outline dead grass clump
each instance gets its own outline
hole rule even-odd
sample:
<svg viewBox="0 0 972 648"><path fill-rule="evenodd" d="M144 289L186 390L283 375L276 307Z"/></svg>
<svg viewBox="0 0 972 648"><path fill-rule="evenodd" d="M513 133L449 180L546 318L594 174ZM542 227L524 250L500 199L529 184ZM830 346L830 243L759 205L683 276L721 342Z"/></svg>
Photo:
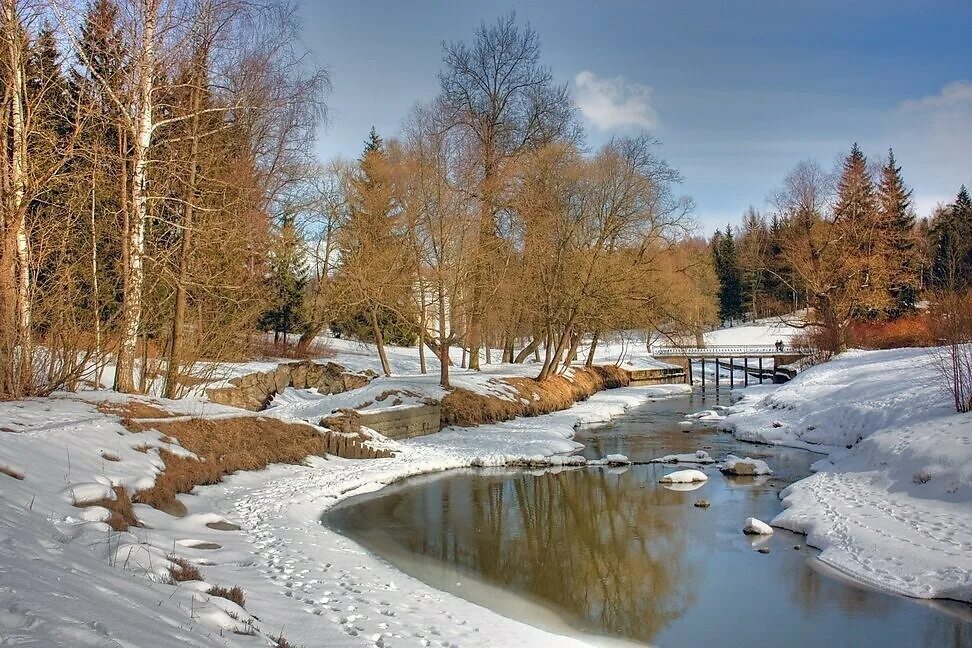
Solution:
<svg viewBox="0 0 972 648"><path fill-rule="evenodd" d="M537 416L568 408L576 402L584 400L601 390L623 386L629 383L628 373L616 366L599 367L575 369L570 379L560 375L553 376L543 381L527 378L511 378L504 380L517 391L517 398L511 399L475 393L464 389L454 389L441 402L441 426L470 426L509 420L521 416Z"/></svg>
<svg viewBox="0 0 972 648"><path fill-rule="evenodd" d="M245 592L238 586L233 586L232 588L228 588L214 584L207 592L209 595L223 598L231 601L235 603L241 608L245 608Z"/></svg>
<svg viewBox="0 0 972 648"><path fill-rule="evenodd" d="M449 426L470 426L508 420L517 417L523 409L523 405L516 401L493 396L482 395L462 388L456 388L445 396L441 402L440 426L444 427Z"/></svg>
<svg viewBox="0 0 972 648"><path fill-rule="evenodd" d="M176 570L170 570L170 575L173 581L179 582L190 581L202 581L202 576L198 568L194 564L183 558L171 554L167 559L179 568Z"/></svg>
<svg viewBox="0 0 972 648"><path fill-rule="evenodd" d="M120 486L114 486L113 490L115 494L115 499L106 498L84 502L76 506L80 508L95 506L100 506L109 510L110 516L107 521L111 528L117 531L124 531L133 526L141 526L134 512L131 499L126 490Z"/></svg>
<svg viewBox="0 0 972 648"><path fill-rule="evenodd" d="M275 637L271 636L270 639L272 642L272 648L297 648L296 645L291 643L281 635Z"/></svg>
<svg viewBox="0 0 972 648"><path fill-rule="evenodd" d="M131 400L123 402L117 402L103 401L97 404L98 410L103 413L115 415L120 417L124 420L149 419L168 418L174 415L153 405L137 400Z"/></svg>
<svg viewBox="0 0 972 648"><path fill-rule="evenodd" d="M180 419L154 423L150 426L131 421L129 428L139 432L150 427L178 440L181 445L198 456L199 460L161 451L160 455L165 464L165 469L156 479L155 486L137 494L136 501L165 510L176 503L176 494L189 492L197 485L208 485L220 482L223 476L241 470L260 470L272 463L300 463L309 455L324 455L326 447L325 439L316 428L306 424L290 423L273 418L257 417L239 417L223 419Z"/></svg>

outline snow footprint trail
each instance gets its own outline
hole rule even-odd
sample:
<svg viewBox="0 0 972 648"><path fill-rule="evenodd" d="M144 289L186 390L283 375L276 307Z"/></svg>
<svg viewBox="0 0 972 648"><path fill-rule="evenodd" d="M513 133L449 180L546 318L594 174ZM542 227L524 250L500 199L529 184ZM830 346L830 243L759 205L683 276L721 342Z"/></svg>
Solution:
<svg viewBox="0 0 972 648"><path fill-rule="evenodd" d="M342 492L373 489L374 480L389 481L398 474L415 472L414 457L371 462L325 461L326 467L281 470L270 480L250 489L251 475L242 475L225 491L224 500L231 501L245 538L251 544L261 576L281 595L292 602L288 606L277 606L274 615L285 614L289 619L263 619L268 627L283 625L288 639L309 645L398 646L413 645L456 648L471 645L523 646L584 644L564 637L552 635L501 617L472 604L433 589L405 575L319 523L318 517L326 499L336 501ZM441 460L425 456L426 465L442 464Z"/></svg>

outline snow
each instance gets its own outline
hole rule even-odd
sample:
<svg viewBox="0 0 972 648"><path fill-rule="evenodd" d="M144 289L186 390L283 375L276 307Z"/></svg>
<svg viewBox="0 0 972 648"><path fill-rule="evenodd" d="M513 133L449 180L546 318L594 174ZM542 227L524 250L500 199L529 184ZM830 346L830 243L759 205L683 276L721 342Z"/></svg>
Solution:
<svg viewBox="0 0 972 648"><path fill-rule="evenodd" d="M266 646L268 637L282 633L293 645L334 646L375 645L586 646L584 636L566 636L533 628L422 584L320 524L323 511L354 495L369 493L411 475L475 465L494 466L533 460L555 466L624 464L628 459L614 455L590 462L571 454L582 446L572 439L578 425L607 420L649 400L684 391L682 387L624 388L599 393L564 412L473 428L449 428L433 435L396 443L374 434L378 443L398 452L392 459L360 460L312 457L303 466L273 465L262 471L238 473L219 483L179 496L188 514L179 518L138 503L133 508L144 526L117 533L105 523L110 512L99 506L79 508L73 504L115 497L112 487L121 486L132 492L150 485L163 466L158 451L191 454L154 430L132 434L121 425L119 417L97 410L97 401L120 402L126 398L108 391L0 403L0 464L24 479L0 473L0 559L5 587L0 588L0 636L21 643L49 646L117 645L190 646ZM312 420L342 401L338 398L288 389L275 407L260 414ZM193 398L177 401L145 400L178 415L220 417L249 414ZM496 366L480 374L458 370L457 383L499 393L510 393L497 379L505 368ZM205 581L169 582L172 553L199 566ZM213 584L243 587L247 609L206 593ZM417 399L436 393L435 377L417 375L391 378L416 389ZM346 398L367 397L386 386L377 383ZM512 370L532 374L536 366Z"/></svg>
<svg viewBox="0 0 972 648"><path fill-rule="evenodd" d="M665 475L659 479L659 483L687 484L706 481L708 478L706 474L699 470L693 469L685 469L676 471Z"/></svg>
<svg viewBox="0 0 972 648"><path fill-rule="evenodd" d="M704 341L707 346L726 346L749 345L772 346L781 339L788 348L792 344L792 340L806 331L799 327L803 322L802 313L795 313L781 318L767 318L748 323L721 328L704 334Z"/></svg>
<svg viewBox="0 0 972 648"><path fill-rule="evenodd" d="M743 533L750 535L772 535L774 532L771 526L760 520L753 517L747 518L743 527Z"/></svg>
<svg viewBox="0 0 972 648"><path fill-rule="evenodd" d="M771 475L773 472L765 461L748 457L742 458L729 454L720 465L720 470L724 473L734 475Z"/></svg>
<svg viewBox="0 0 972 648"><path fill-rule="evenodd" d="M807 543L821 549L819 560L860 581L908 596L972 601L972 414L954 414L933 364L933 349L898 349L885 351L850 351L804 372L785 385L746 390L720 426L741 439L813 449L827 455L813 466L817 473L788 487L782 492L784 509L771 524L807 535Z"/></svg>
<svg viewBox="0 0 972 648"><path fill-rule="evenodd" d="M681 463L706 464L715 463L715 460L704 450L699 450L693 453L671 454L656 458L651 460L651 463Z"/></svg>

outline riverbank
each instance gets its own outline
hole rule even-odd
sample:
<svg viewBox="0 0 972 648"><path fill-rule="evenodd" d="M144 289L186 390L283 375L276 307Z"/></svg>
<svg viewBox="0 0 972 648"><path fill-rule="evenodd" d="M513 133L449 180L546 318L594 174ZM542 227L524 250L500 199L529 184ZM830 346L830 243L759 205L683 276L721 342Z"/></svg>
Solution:
<svg viewBox="0 0 972 648"><path fill-rule="evenodd" d="M805 371L784 386L751 388L742 392L742 399L731 408L720 426L742 440L799 447L827 453L827 457L813 465L817 473L788 487L782 494L785 509L771 524L805 534L809 544L822 550L819 560L853 578L882 589L918 598L946 598L972 603L972 414L954 414L929 349L898 349L885 351L852 351Z"/></svg>
<svg viewBox="0 0 972 648"><path fill-rule="evenodd" d="M0 592L0 635L55 646L100 645L144 645L148 636L156 646L259 646L283 636L290 646L394 645L403 641L425 645L577 645L581 643L512 621L413 580L318 524L323 510L354 494L373 491L407 476L473 465L500 465L512 460L563 455L580 447L572 438L576 425L606 420L647 400L688 389L683 386L651 388L624 388L598 393L562 412L472 428L448 428L436 434L403 442L376 440L397 455L390 459L348 460L332 457L311 457L302 465L272 465L261 471L241 472L177 498L180 517L137 503L131 510L141 525L118 531L109 524L111 501L118 497L116 486L134 492L150 488L163 467L162 452L182 457L188 451L147 424L142 432L125 429L124 413L96 406L101 399L126 400L116 394L93 392L0 404L4 441L0 448L3 496L0 500L0 562L5 565L5 581L17 584ZM196 400L155 401L154 406L180 416L219 418L241 415L239 411ZM262 414L289 421L286 406ZM200 571L180 581L178 563ZM216 595L240 587L246 599Z"/></svg>

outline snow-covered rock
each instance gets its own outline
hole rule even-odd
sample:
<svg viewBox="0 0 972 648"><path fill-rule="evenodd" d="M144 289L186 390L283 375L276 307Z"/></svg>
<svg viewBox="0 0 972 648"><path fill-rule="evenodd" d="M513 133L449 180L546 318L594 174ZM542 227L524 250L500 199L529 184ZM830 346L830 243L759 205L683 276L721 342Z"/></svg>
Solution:
<svg viewBox="0 0 972 648"><path fill-rule="evenodd" d="M671 454L656 458L651 460L651 463L681 463L706 464L715 463L715 460L704 450L699 450L694 453Z"/></svg>
<svg viewBox="0 0 972 648"><path fill-rule="evenodd" d="M748 457L742 458L729 454L719 467L722 473L731 475L744 476L771 475L773 472L765 461Z"/></svg>
<svg viewBox="0 0 972 648"><path fill-rule="evenodd" d="M704 482L708 479L707 475L702 471L694 469L686 469L673 472L665 475L659 479L659 482L665 484L688 484Z"/></svg>
<svg viewBox="0 0 972 648"><path fill-rule="evenodd" d="M760 520L753 517L747 518L743 527L743 532L748 535L772 535L774 531L771 526Z"/></svg>

